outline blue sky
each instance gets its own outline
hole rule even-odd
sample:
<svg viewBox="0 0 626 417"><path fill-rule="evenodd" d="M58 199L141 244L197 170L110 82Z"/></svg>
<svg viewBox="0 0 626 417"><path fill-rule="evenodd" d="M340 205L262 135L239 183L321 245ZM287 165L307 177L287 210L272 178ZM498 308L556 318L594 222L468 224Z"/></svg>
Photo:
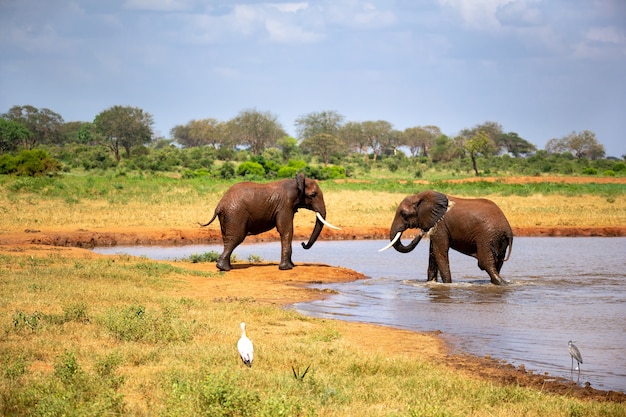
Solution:
<svg viewBox="0 0 626 417"><path fill-rule="evenodd" d="M505 132L515 132L541 149L549 139L584 130L593 131L610 156L626 155L626 0L399 0L395 1L325 0L293 1L217 0L0 0L0 113L17 104L53 109L67 121L92 121L98 113L114 105L137 106L154 115L154 130L167 138L171 128L195 119L212 117L225 122L247 108L274 113L287 132L295 136L294 119L312 112L335 109L349 121L387 120L398 130L421 125L438 125L448 136L486 121L500 122Z"/></svg>

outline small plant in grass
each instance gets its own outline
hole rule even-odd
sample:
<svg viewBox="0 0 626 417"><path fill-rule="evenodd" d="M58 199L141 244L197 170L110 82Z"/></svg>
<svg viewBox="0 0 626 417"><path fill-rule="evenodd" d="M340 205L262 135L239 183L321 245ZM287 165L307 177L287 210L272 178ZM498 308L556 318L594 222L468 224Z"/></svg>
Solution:
<svg viewBox="0 0 626 417"><path fill-rule="evenodd" d="M62 355L58 357L54 365L54 373L63 383L68 384L73 383L74 378L78 373L82 371L77 361L75 354L72 352L65 351Z"/></svg>
<svg viewBox="0 0 626 417"><path fill-rule="evenodd" d="M115 308L110 310L102 320L103 325L114 335L121 340L126 341L153 343L166 343L180 341L186 342L192 339L195 325L194 321L185 321L177 317L173 309L164 308L161 312L148 310L143 305L132 305L124 308Z"/></svg>
<svg viewBox="0 0 626 417"><path fill-rule="evenodd" d="M25 330L33 332L37 330L42 320L43 316L42 312L36 312L29 314L20 310L15 312L13 316L13 326L16 331Z"/></svg>
<svg viewBox="0 0 626 417"><path fill-rule="evenodd" d="M39 376L33 380L29 379L30 375L24 372L20 375L22 382L18 385L13 383L10 390L3 391L0 403L0 415L15 415L54 416L121 415L125 415L124 395L118 392L124 380L120 377L111 377L113 371L106 375L87 373L80 365L75 354L70 351L66 351L55 358L53 373L43 376ZM4 386L0 380L0 389Z"/></svg>
<svg viewBox="0 0 626 417"><path fill-rule="evenodd" d="M25 360L23 354L16 355L12 355L6 354L0 360L0 369L2 369L2 377L3 377L12 381L16 380L25 374L26 368Z"/></svg>
<svg viewBox="0 0 626 417"><path fill-rule="evenodd" d="M261 259L260 255L251 254L247 257L247 261L251 263L258 263L262 262L262 257Z"/></svg>
<svg viewBox="0 0 626 417"><path fill-rule="evenodd" d="M87 312L87 305L83 302L78 302L74 303L71 303L64 307L64 321L68 322L73 321L83 323L89 322L89 318Z"/></svg>
<svg viewBox="0 0 626 417"><path fill-rule="evenodd" d="M190 262L195 263L216 262L219 258L219 253L215 251L208 251L210 252L197 253L193 253L187 258L183 258L183 260L187 260Z"/></svg>
<svg viewBox="0 0 626 417"><path fill-rule="evenodd" d="M180 259L183 261L187 261L193 263L215 263L219 258L220 254L215 251L211 251L207 252L199 253L194 253L185 258ZM232 254L230 259L232 263L237 262L236 254Z"/></svg>

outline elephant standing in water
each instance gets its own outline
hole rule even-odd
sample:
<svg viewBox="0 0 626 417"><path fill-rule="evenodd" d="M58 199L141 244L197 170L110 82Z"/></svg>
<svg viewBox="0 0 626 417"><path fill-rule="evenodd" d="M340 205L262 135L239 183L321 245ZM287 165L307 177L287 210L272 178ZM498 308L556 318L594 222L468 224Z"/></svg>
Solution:
<svg viewBox="0 0 626 417"><path fill-rule="evenodd" d="M430 236L430 246L428 272L428 281L436 280L439 272L444 283L451 283L451 277L448 254L450 247L466 255L477 258L479 268L486 271L489 275L492 283L498 285L508 283L499 276L503 262L509 259L512 250L513 234L511 228L504 214L496 204L486 199L466 199L449 196L433 191L425 191L420 193L406 197L397 208L390 230L390 243L380 251L393 247L401 253L407 253L413 250L424 236ZM420 228L420 232L407 247L400 240L404 231L411 228Z"/></svg>
<svg viewBox="0 0 626 417"><path fill-rule="evenodd" d="M223 271L231 270L230 258L233 251L244 240L247 235L256 235L276 228L281 238L281 260L278 268L285 271L294 267L292 260L293 218L299 208L305 208L316 212L317 220L308 242L301 245L308 250L315 242L320 234L324 225L337 228L325 221L326 211L323 194L316 181L307 178L302 174L298 174L295 179L288 179L265 184L246 182L236 184L227 190L218 204L211 220L201 227L207 226L219 217L224 249L217 262L217 268Z"/></svg>

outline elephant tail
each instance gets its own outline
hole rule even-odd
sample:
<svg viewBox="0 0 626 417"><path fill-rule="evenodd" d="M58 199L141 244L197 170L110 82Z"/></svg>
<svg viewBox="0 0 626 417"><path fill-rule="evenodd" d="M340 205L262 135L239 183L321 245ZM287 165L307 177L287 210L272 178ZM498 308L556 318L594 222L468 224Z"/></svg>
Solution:
<svg viewBox="0 0 626 417"><path fill-rule="evenodd" d="M508 253L505 259L504 260L505 262L509 260L512 250L513 239L513 235L511 233L508 238Z"/></svg>
<svg viewBox="0 0 626 417"><path fill-rule="evenodd" d="M199 226L204 227L208 226L214 221L218 214L216 209L216 212L215 210L214 214L210 221L207 223L205 224L199 223L198 222Z"/></svg>

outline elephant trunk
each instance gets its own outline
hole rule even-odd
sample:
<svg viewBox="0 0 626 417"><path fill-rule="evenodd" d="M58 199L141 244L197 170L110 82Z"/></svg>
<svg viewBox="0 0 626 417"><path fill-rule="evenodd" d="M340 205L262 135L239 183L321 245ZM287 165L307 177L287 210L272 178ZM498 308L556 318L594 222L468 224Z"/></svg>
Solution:
<svg viewBox="0 0 626 417"><path fill-rule="evenodd" d="M421 232L407 245L406 246L402 243L400 238L402 233L403 232L396 232L401 234L400 235L397 239L393 245L394 249L399 252L402 253L408 253L415 249L415 248L421 240L422 236L423 238L423 233Z"/></svg>
<svg viewBox="0 0 626 417"><path fill-rule="evenodd" d="M309 239L307 243L302 242L302 247L305 249L310 249L316 241L320 234L324 226L323 220L325 217L325 210L321 213L316 211L317 217L316 222L313 230Z"/></svg>

